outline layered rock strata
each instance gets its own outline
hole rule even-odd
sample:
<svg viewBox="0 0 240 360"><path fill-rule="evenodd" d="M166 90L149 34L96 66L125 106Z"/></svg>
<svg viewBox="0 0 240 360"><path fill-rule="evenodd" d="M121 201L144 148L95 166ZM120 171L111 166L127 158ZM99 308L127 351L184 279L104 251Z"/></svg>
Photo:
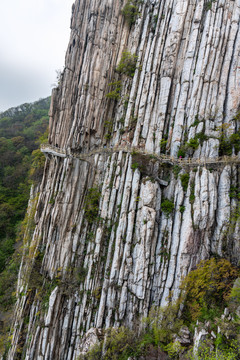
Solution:
<svg viewBox="0 0 240 360"><path fill-rule="evenodd" d="M232 142L232 154L235 160L222 159L223 138L228 139L239 130L240 54L240 0L220 0L207 2L202 0L145 0L137 3L139 14L135 24L129 25L121 12L125 2L120 0L77 0L73 6L70 40L66 55L66 64L59 86L53 92L50 114L49 148L57 150L48 152L40 190L35 196L36 208L33 236L25 242L26 249L19 275L12 343L7 359L74 360L80 352L82 336L90 329L124 325L136 329L140 318L147 315L152 305L165 305L170 292L173 298L178 298L181 279L202 259L215 255L227 257L235 264L239 264L240 251L237 190L239 183L238 146ZM124 51L137 55L137 63L133 78L115 71ZM196 165L190 166L175 163L179 156L179 149L185 152L185 158L196 159ZM122 82L115 100L106 96L110 90L109 83ZM174 159L172 164L159 160L163 154ZM213 165L204 164L203 158L215 160ZM98 148L112 150L98 152ZM80 156L64 156L75 153Z"/></svg>

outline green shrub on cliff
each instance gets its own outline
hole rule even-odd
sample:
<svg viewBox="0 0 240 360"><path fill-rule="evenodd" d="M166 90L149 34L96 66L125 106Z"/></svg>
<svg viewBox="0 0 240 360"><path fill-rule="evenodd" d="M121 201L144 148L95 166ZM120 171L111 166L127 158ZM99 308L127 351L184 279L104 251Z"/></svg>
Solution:
<svg viewBox="0 0 240 360"><path fill-rule="evenodd" d="M96 220L98 214L99 208L99 203L101 195L101 194L98 188L95 187L93 188L88 189L88 191L85 202L85 206L84 211L85 209L85 217L90 225L91 224Z"/></svg>
<svg viewBox="0 0 240 360"><path fill-rule="evenodd" d="M203 342L199 347L198 351L194 353L194 351L193 350L189 351L186 359L189 360L238 360L239 358L240 347L238 342L234 340L232 340L229 345L227 345L223 347L221 346L217 348L214 347L209 345L207 341Z"/></svg>
<svg viewBox="0 0 240 360"><path fill-rule="evenodd" d="M108 98L113 100L117 100L116 101L120 99L121 87L122 87L121 82L122 81L114 81L116 82L112 82L107 85L111 87L111 91L105 96Z"/></svg>
<svg viewBox="0 0 240 360"><path fill-rule="evenodd" d="M162 201L161 206L161 210L168 216L172 213L174 209L174 205L173 201L171 201L167 199L166 199Z"/></svg>
<svg viewBox="0 0 240 360"><path fill-rule="evenodd" d="M127 2L123 8L122 10L122 14L129 25L129 26L133 25L136 21L140 13L139 14L138 5L139 1L135 0L127 0Z"/></svg>
<svg viewBox="0 0 240 360"><path fill-rule="evenodd" d="M199 142L197 138L195 137L196 138L192 138L188 141L187 145L187 149L191 149L196 150L199 146Z"/></svg>
<svg viewBox="0 0 240 360"><path fill-rule="evenodd" d="M105 351L104 360L127 360L131 356L137 355L137 347L136 334L129 329L124 327L121 327L117 329L112 328L107 331L105 342Z"/></svg>
<svg viewBox="0 0 240 360"><path fill-rule="evenodd" d="M189 181L190 175L186 173L187 174L182 174L180 177L181 183L184 191L187 191Z"/></svg>
<svg viewBox="0 0 240 360"><path fill-rule="evenodd" d="M220 138L219 151L219 155L221 156L228 155L226 156L231 156L232 154L232 146L230 142L226 137L222 135Z"/></svg>
<svg viewBox="0 0 240 360"><path fill-rule="evenodd" d="M166 149L168 141L168 140L164 138L160 141L161 153L165 154L166 153Z"/></svg>
<svg viewBox="0 0 240 360"><path fill-rule="evenodd" d="M231 135L229 139L231 144L235 149L235 150L237 154L240 150L240 131L239 131L236 133Z"/></svg>
<svg viewBox="0 0 240 360"><path fill-rule="evenodd" d="M134 54L129 53L131 52L125 51L122 54L121 60L120 61L116 69L117 72L121 74L123 74L130 77L133 77L136 69L137 59L138 57Z"/></svg>
<svg viewBox="0 0 240 360"><path fill-rule="evenodd" d="M181 288L185 294L184 303L184 310L183 315L185 320L189 322L195 322L197 319L201 321L213 318L221 313L226 305L231 292L232 287L234 280L238 277L239 271L227 260L223 259L217 260L214 258L206 261L201 261L197 267L197 269L190 272L182 282Z"/></svg>
<svg viewBox="0 0 240 360"><path fill-rule="evenodd" d="M177 334L183 325L183 320L178 318L179 303L170 304L162 308L160 307L152 307L148 317L144 319L145 329L145 333L142 339L148 339L149 343L153 344L158 347L160 344L165 345L170 344L173 340L174 334Z"/></svg>
<svg viewBox="0 0 240 360"><path fill-rule="evenodd" d="M219 147L219 155L221 156L228 155L226 156L231 156L234 148L236 154L237 153L240 151L240 131L237 131L239 132L233 134L228 137L222 132L222 133L219 139L220 142Z"/></svg>

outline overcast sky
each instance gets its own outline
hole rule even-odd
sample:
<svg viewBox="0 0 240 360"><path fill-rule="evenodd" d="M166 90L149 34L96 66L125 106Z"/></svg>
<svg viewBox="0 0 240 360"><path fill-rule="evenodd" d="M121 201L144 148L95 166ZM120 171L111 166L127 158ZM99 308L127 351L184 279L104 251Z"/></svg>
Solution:
<svg viewBox="0 0 240 360"><path fill-rule="evenodd" d="M0 25L0 112L4 111L11 107L19 105L26 102L32 102L50 95L52 87L56 79L56 70L63 69L66 49L70 35L70 26L71 8L74 0L0 0L0 12L1 16Z"/></svg>

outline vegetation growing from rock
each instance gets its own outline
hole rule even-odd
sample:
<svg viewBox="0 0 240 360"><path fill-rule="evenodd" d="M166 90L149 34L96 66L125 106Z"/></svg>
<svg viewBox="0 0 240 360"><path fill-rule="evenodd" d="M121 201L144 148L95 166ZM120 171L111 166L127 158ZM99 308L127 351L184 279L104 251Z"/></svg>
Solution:
<svg viewBox="0 0 240 360"><path fill-rule="evenodd" d="M136 69L137 59L138 57L134 54L129 53L131 52L125 51L122 54L121 60L120 61L116 69L116 70L119 74L123 74L129 77L133 77Z"/></svg>
<svg viewBox="0 0 240 360"><path fill-rule="evenodd" d="M236 199L240 200L240 188L239 188L235 186L230 186L230 192L229 194L230 198Z"/></svg>
<svg viewBox="0 0 240 360"><path fill-rule="evenodd" d="M210 344L206 341L202 343L199 347L198 351L194 352L193 350L189 351L186 359L189 360L197 360L195 359L204 360L239 360L240 344L236 341L234 340L229 342L229 344L221 345L217 347L211 346L208 345Z"/></svg>
<svg viewBox="0 0 240 360"><path fill-rule="evenodd" d="M190 175L188 174L182 174L180 177L182 186L184 191L187 191L189 181Z"/></svg>
<svg viewBox="0 0 240 360"><path fill-rule="evenodd" d="M181 171L181 167L177 165L174 165L173 168L173 173L176 180L178 177L179 172Z"/></svg>
<svg viewBox="0 0 240 360"><path fill-rule="evenodd" d="M133 162L131 166L132 169L135 170L138 168L139 168L139 164L135 162Z"/></svg>
<svg viewBox="0 0 240 360"><path fill-rule="evenodd" d="M173 212L174 208L174 203L171 201L167 199L166 199L162 201L161 205L161 209L166 215L170 215Z"/></svg>
<svg viewBox="0 0 240 360"><path fill-rule="evenodd" d="M166 153L166 149L168 140L164 138L165 139L163 139L160 141L161 153L165 154Z"/></svg>
<svg viewBox="0 0 240 360"><path fill-rule="evenodd" d="M186 154L186 147L183 145L181 145L178 151L177 156L180 158L184 158Z"/></svg>
<svg viewBox="0 0 240 360"><path fill-rule="evenodd" d="M184 213L185 209L185 206L183 205L181 205L179 209L180 212L183 213Z"/></svg>
<svg viewBox="0 0 240 360"><path fill-rule="evenodd" d="M94 187L89 189L88 190L88 191L85 202L85 217L90 225L91 224L96 220L98 214L99 208L99 203L101 194L98 188Z"/></svg>
<svg viewBox="0 0 240 360"><path fill-rule="evenodd" d="M146 333L143 337L146 343L148 342L156 346L163 345L163 346L167 345L172 342L174 338L174 334L178 333L183 325L184 325L183 320L178 318L179 304L177 303L170 304L162 308L158 307L153 307L150 312L148 317L143 320L146 327L145 329Z"/></svg>
<svg viewBox="0 0 240 360"><path fill-rule="evenodd" d="M206 261L201 261L196 270L191 271L186 277L182 283L181 288L185 293L183 316L185 320L190 322L198 320L203 321L218 315L220 315L226 305L230 295L234 280L239 276L239 271L228 261L224 259L217 260L214 258Z"/></svg>
<svg viewBox="0 0 240 360"><path fill-rule="evenodd" d="M136 21L139 15L138 5L139 1L137 0L127 0L127 2L123 8L122 11L122 13L125 19L129 25L129 26L133 25Z"/></svg>
<svg viewBox="0 0 240 360"><path fill-rule="evenodd" d="M116 101L120 99L121 87L122 87L121 82L122 81L114 81L116 82L112 82L107 85L111 87L111 91L105 96L108 98L113 100L117 100Z"/></svg>
<svg viewBox="0 0 240 360"><path fill-rule="evenodd" d="M104 128L106 129L105 139L107 139L107 140L111 139L112 135L113 127L113 121L111 120L106 120L104 124Z"/></svg>
<svg viewBox="0 0 240 360"><path fill-rule="evenodd" d="M196 138L191 138L188 142L186 148L187 149L191 149L195 150L199 147L199 143L197 138L195 137Z"/></svg>
<svg viewBox="0 0 240 360"><path fill-rule="evenodd" d="M208 1L205 5L205 7L207 11L212 9L212 6L215 1L216 3L216 0L212 0Z"/></svg>
<svg viewBox="0 0 240 360"><path fill-rule="evenodd" d="M193 180L192 182L191 180L190 187L190 192L189 201L193 206L193 204L195 200L195 180Z"/></svg>
<svg viewBox="0 0 240 360"><path fill-rule="evenodd" d="M227 138L223 133L220 138L219 153L220 156L225 156L223 155L231 156L234 148L236 153L238 153L240 150L240 131L239 131L236 133L229 136L231 137Z"/></svg>
<svg viewBox="0 0 240 360"><path fill-rule="evenodd" d="M206 134L205 136L204 130L195 135L194 138L189 139L189 141L181 145L178 151L178 157L184 157L187 155L185 154L190 154L194 151L198 149L199 145L202 145L204 141L208 140L209 138Z"/></svg>

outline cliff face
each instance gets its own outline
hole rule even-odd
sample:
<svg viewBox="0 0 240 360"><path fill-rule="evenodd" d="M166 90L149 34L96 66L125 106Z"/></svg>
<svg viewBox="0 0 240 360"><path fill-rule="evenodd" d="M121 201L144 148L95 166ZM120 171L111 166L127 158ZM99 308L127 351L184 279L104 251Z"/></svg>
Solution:
<svg viewBox="0 0 240 360"><path fill-rule="evenodd" d="M239 147L237 143L239 126L240 60L240 0L205 1L201 0L145 0L137 3L138 15L135 24L129 25L121 12L125 3L121 0L77 0L73 6L71 25L71 36L66 56L66 65L58 88L53 91L50 113L50 126L49 145L42 150L47 154L44 175L39 193L31 201L36 204L35 225L26 233L25 252L19 276L12 345L7 359L75 359L80 351L81 338L88 329L125 325L131 327L137 326L139 316L146 316L152 304L164 305L170 290L177 299L181 279L201 260L216 255L227 257L235 264L239 264L240 254L237 189L239 185ZM115 70L126 50L138 58L133 78ZM112 89L116 96L106 96Z"/></svg>

